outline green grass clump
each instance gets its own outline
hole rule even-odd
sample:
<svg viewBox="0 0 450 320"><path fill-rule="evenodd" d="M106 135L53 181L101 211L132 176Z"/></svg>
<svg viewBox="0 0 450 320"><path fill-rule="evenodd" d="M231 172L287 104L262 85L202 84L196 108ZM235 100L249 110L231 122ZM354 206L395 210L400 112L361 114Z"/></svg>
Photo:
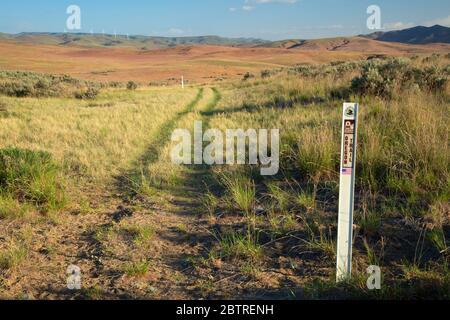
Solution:
<svg viewBox="0 0 450 320"><path fill-rule="evenodd" d="M3 202L9 204L8 207L14 206L14 199L22 203L28 203L33 205L45 212L62 208L65 204L66 198L61 181L61 177L59 167L53 160L49 153L14 148L0 149L0 189L1 197Z"/></svg>
<svg viewBox="0 0 450 320"><path fill-rule="evenodd" d="M448 253L448 248L446 236L444 230L441 228L435 228L431 230L430 230L427 235L429 241L433 243L433 244L439 252L439 253L444 254Z"/></svg>
<svg viewBox="0 0 450 320"><path fill-rule="evenodd" d="M205 195L202 202L204 210L209 216L214 216L218 207L220 203L220 199L216 196L210 192L209 192L205 194Z"/></svg>
<svg viewBox="0 0 450 320"><path fill-rule="evenodd" d="M140 260L142 261L134 262L130 263L125 266L124 271L128 276L133 277L141 277L147 274L149 270L150 265L149 261L145 260Z"/></svg>
<svg viewBox="0 0 450 320"><path fill-rule="evenodd" d="M318 251L331 259L335 259L336 255L336 250L337 244L335 240L334 241L331 235L326 235L326 234L322 232L316 237L311 237L310 240L304 240L305 243L310 250Z"/></svg>
<svg viewBox="0 0 450 320"><path fill-rule="evenodd" d="M222 179L223 183L227 190L230 198L233 204L238 209L242 211L248 216L253 213L256 201L256 188L254 182L243 175L239 174L235 174L231 175L224 175Z"/></svg>
<svg viewBox="0 0 450 320"><path fill-rule="evenodd" d="M144 246L148 244L153 237L155 233L155 231L153 227L149 225L131 225L127 224L120 227L120 231L128 235L132 238L134 243L138 246Z"/></svg>
<svg viewBox="0 0 450 320"><path fill-rule="evenodd" d="M382 221L382 215L383 214L372 211L366 211L368 212L364 212L356 217L357 222L361 228L361 232L366 235L374 235L380 230Z"/></svg>
<svg viewBox="0 0 450 320"><path fill-rule="evenodd" d="M262 256L263 252L263 248L258 242L258 237L256 236L243 235L238 233L233 232L233 233L222 235L220 242L221 256L233 259L242 259L254 261L258 261Z"/></svg>
<svg viewBox="0 0 450 320"><path fill-rule="evenodd" d="M0 220L3 219L13 219L20 218L24 217L28 213L30 209L27 205L23 204L20 203L20 202L9 195L4 195L6 196L0 196Z"/></svg>
<svg viewBox="0 0 450 320"><path fill-rule="evenodd" d="M306 209L308 212L314 210L312 209L316 208L316 200L314 195L308 193L302 192L300 193L299 193L295 199L296 204L301 208Z"/></svg>
<svg viewBox="0 0 450 320"><path fill-rule="evenodd" d="M7 250L0 252L0 270L8 270L16 267L20 265L25 259L28 253L28 250L24 244L20 243L13 242Z"/></svg>
<svg viewBox="0 0 450 320"><path fill-rule="evenodd" d="M96 284L95 286L88 288L82 288L81 290L81 294L83 298L84 299L90 301L102 300L103 299L105 295L105 291L98 286Z"/></svg>
<svg viewBox="0 0 450 320"><path fill-rule="evenodd" d="M267 188L268 186L269 194L270 198L274 200L276 205L281 211L285 211L289 209L289 207L291 204L291 196L289 192L284 190L276 183L270 182L272 183L268 183Z"/></svg>

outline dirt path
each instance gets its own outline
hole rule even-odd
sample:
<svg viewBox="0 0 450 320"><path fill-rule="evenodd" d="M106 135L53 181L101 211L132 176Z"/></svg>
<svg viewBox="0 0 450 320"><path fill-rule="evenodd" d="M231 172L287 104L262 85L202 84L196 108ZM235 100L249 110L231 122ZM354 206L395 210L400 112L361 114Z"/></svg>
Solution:
<svg viewBox="0 0 450 320"><path fill-rule="evenodd" d="M160 127L159 133L153 141L149 141L149 148L136 162L135 167L123 173L112 186L104 187L95 184L80 186L79 192L89 199L90 212L73 212L48 219L38 220L30 222L32 233L28 236L24 235L20 222L12 222L5 227L5 234L12 234L22 242L27 242L28 248L27 262L19 268L5 272L0 279L0 297L8 299L107 299L194 298L189 293L189 286L193 281L186 263L192 257L197 257L202 249L202 236L208 236L196 227L200 222L194 214L199 207L198 196L202 191L202 185L192 181L184 181L178 190L168 191L167 195L174 195L165 202L137 195L131 178L140 174L140 169L160 160L162 150L169 142L173 131L184 118L208 110L212 110L220 99L219 91L206 88L200 88L195 98L181 111ZM71 264L81 268L82 291L67 290L67 269ZM137 228L149 226L144 230L149 242L137 244L135 231L130 226Z"/></svg>
<svg viewBox="0 0 450 320"><path fill-rule="evenodd" d="M29 262L5 275L0 284L0 296L11 299L23 298L40 299L193 299L250 297L254 298L267 293L267 288L259 290L260 284L245 275L232 263L225 263L210 256L212 247L217 244L216 234L222 233L229 221L225 218L219 221L205 216L202 202L203 196L214 184L210 166L184 166L178 182L171 186L159 186L153 194L142 195L136 184L144 173L142 169L167 160L163 150L168 147L173 130L182 125L192 127L192 120L201 120L206 129L222 96L217 89L201 88L194 99L182 110L161 126L154 139L148 142L148 148L131 169L125 170L110 186L83 185L79 192L89 199L90 212L74 212L31 224L33 235L27 258ZM67 290L67 269L71 264L80 267L82 290ZM266 282L277 288L281 285L290 285L289 276L268 270L262 273ZM239 217L231 217L233 223L239 224ZM20 227L11 222L10 231ZM247 295L247 288L253 288Z"/></svg>
<svg viewBox="0 0 450 320"><path fill-rule="evenodd" d="M207 221L201 219L198 214L201 206L200 197L206 190L202 182L208 172L202 167L191 169L179 189L167 191L168 199L164 202L137 195L129 177L140 174L139 169L158 161L162 150L170 141L170 137L180 120L194 112L201 113L213 110L221 98L220 93L213 88L211 98L206 99L204 89L199 89L198 95L184 110L162 126L157 140L150 142L147 152L139 159L135 168L118 178L115 188L96 202L107 204L108 212L82 224L73 221L81 232L76 239L77 243L68 244L78 248L78 256L73 263L81 268L84 288L81 292L53 291L58 297L87 298L156 299L192 299L200 296L198 290L199 285L193 262L205 255L205 245L214 240L208 230ZM153 235L147 246L137 245L132 236L119 228L126 226L151 226ZM198 115L204 119L207 124L207 117Z"/></svg>

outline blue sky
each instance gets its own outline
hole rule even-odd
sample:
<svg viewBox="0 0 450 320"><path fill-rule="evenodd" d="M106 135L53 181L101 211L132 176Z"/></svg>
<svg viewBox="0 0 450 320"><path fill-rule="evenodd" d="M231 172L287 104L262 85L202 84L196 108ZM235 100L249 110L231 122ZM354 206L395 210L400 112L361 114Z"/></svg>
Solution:
<svg viewBox="0 0 450 320"><path fill-rule="evenodd" d="M366 33L370 33L366 25L368 16L366 12L368 5L377 4L381 9L382 24L386 29L404 28L416 25L425 25L440 24L450 26L450 0L444 0L157 0L114 0L39 0L0 1L0 32L12 33L27 32L64 32L67 18L66 9L69 5L75 4L81 8L81 32L107 33L172 36L215 35L234 37L253 37L273 40L292 38L317 38Z"/></svg>

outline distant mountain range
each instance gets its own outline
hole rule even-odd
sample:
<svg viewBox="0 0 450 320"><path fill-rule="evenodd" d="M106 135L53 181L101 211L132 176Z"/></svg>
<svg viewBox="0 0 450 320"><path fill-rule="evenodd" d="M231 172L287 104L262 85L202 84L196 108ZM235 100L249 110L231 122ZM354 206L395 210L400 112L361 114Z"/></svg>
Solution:
<svg viewBox="0 0 450 320"><path fill-rule="evenodd" d="M257 44L256 47L266 47L292 49L305 50L349 51L373 51L376 49L388 52L392 49L397 49L399 44L417 45L432 44L450 44L450 28L437 25L432 27L425 27L421 26L402 30L383 32L378 32L367 35L362 35L354 37L343 37L309 40L293 39L276 41L268 43Z"/></svg>
<svg viewBox="0 0 450 320"><path fill-rule="evenodd" d="M74 33L38 33L0 34L0 40L4 39L27 44L50 45L95 47L130 47L143 50L161 49L185 45L211 45L245 47L274 48L311 50L326 50L330 51L351 50L356 47L363 48L367 45L375 46L366 40L375 40L383 42L395 42L407 44L413 44L450 43L450 28L437 25L431 27L420 26L403 30L373 33L356 37L345 37L325 39L309 40L294 39L275 41L271 41L249 38L228 38L216 36L170 37L130 36L104 34Z"/></svg>
<svg viewBox="0 0 450 320"><path fill-rule="evenodd" d="M391 42L397 42L411 44L418 44L441 43L450 43L450 28L438 25L430 27L426 27L420 26L407 29L394 31L384 32L378 32L363 36L368 38L380 41Z"/></svg>
<svg viewBox="0 0 450 320"><path fill-rule="evenodd" d="M228 38L216 36L171 37L134 36L103 34L77 33L31 33L9 34L0 33L0 39L7 39L22 43L26 43L44 45L83 46L94 47L132 47L145 50L167 48L174 47L180 45L199 45L203 44L212 45L235 46L254 46L268 42L260 39L246 38Z"/></svg>

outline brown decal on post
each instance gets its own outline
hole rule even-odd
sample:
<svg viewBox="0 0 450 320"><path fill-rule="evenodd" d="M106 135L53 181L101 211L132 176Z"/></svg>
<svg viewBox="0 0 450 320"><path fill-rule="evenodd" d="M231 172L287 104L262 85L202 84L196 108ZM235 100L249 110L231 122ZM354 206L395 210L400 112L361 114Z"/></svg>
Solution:
<svg viewBox="0 0 450 320"><path fill-rule="evenodd" d="M348 169L352 169L354 165L353 162L354 157L353 154L354 150L355 134L355 120L346 120L345 122L344 135L344 141L343 166L341 167Z"/></svg>

